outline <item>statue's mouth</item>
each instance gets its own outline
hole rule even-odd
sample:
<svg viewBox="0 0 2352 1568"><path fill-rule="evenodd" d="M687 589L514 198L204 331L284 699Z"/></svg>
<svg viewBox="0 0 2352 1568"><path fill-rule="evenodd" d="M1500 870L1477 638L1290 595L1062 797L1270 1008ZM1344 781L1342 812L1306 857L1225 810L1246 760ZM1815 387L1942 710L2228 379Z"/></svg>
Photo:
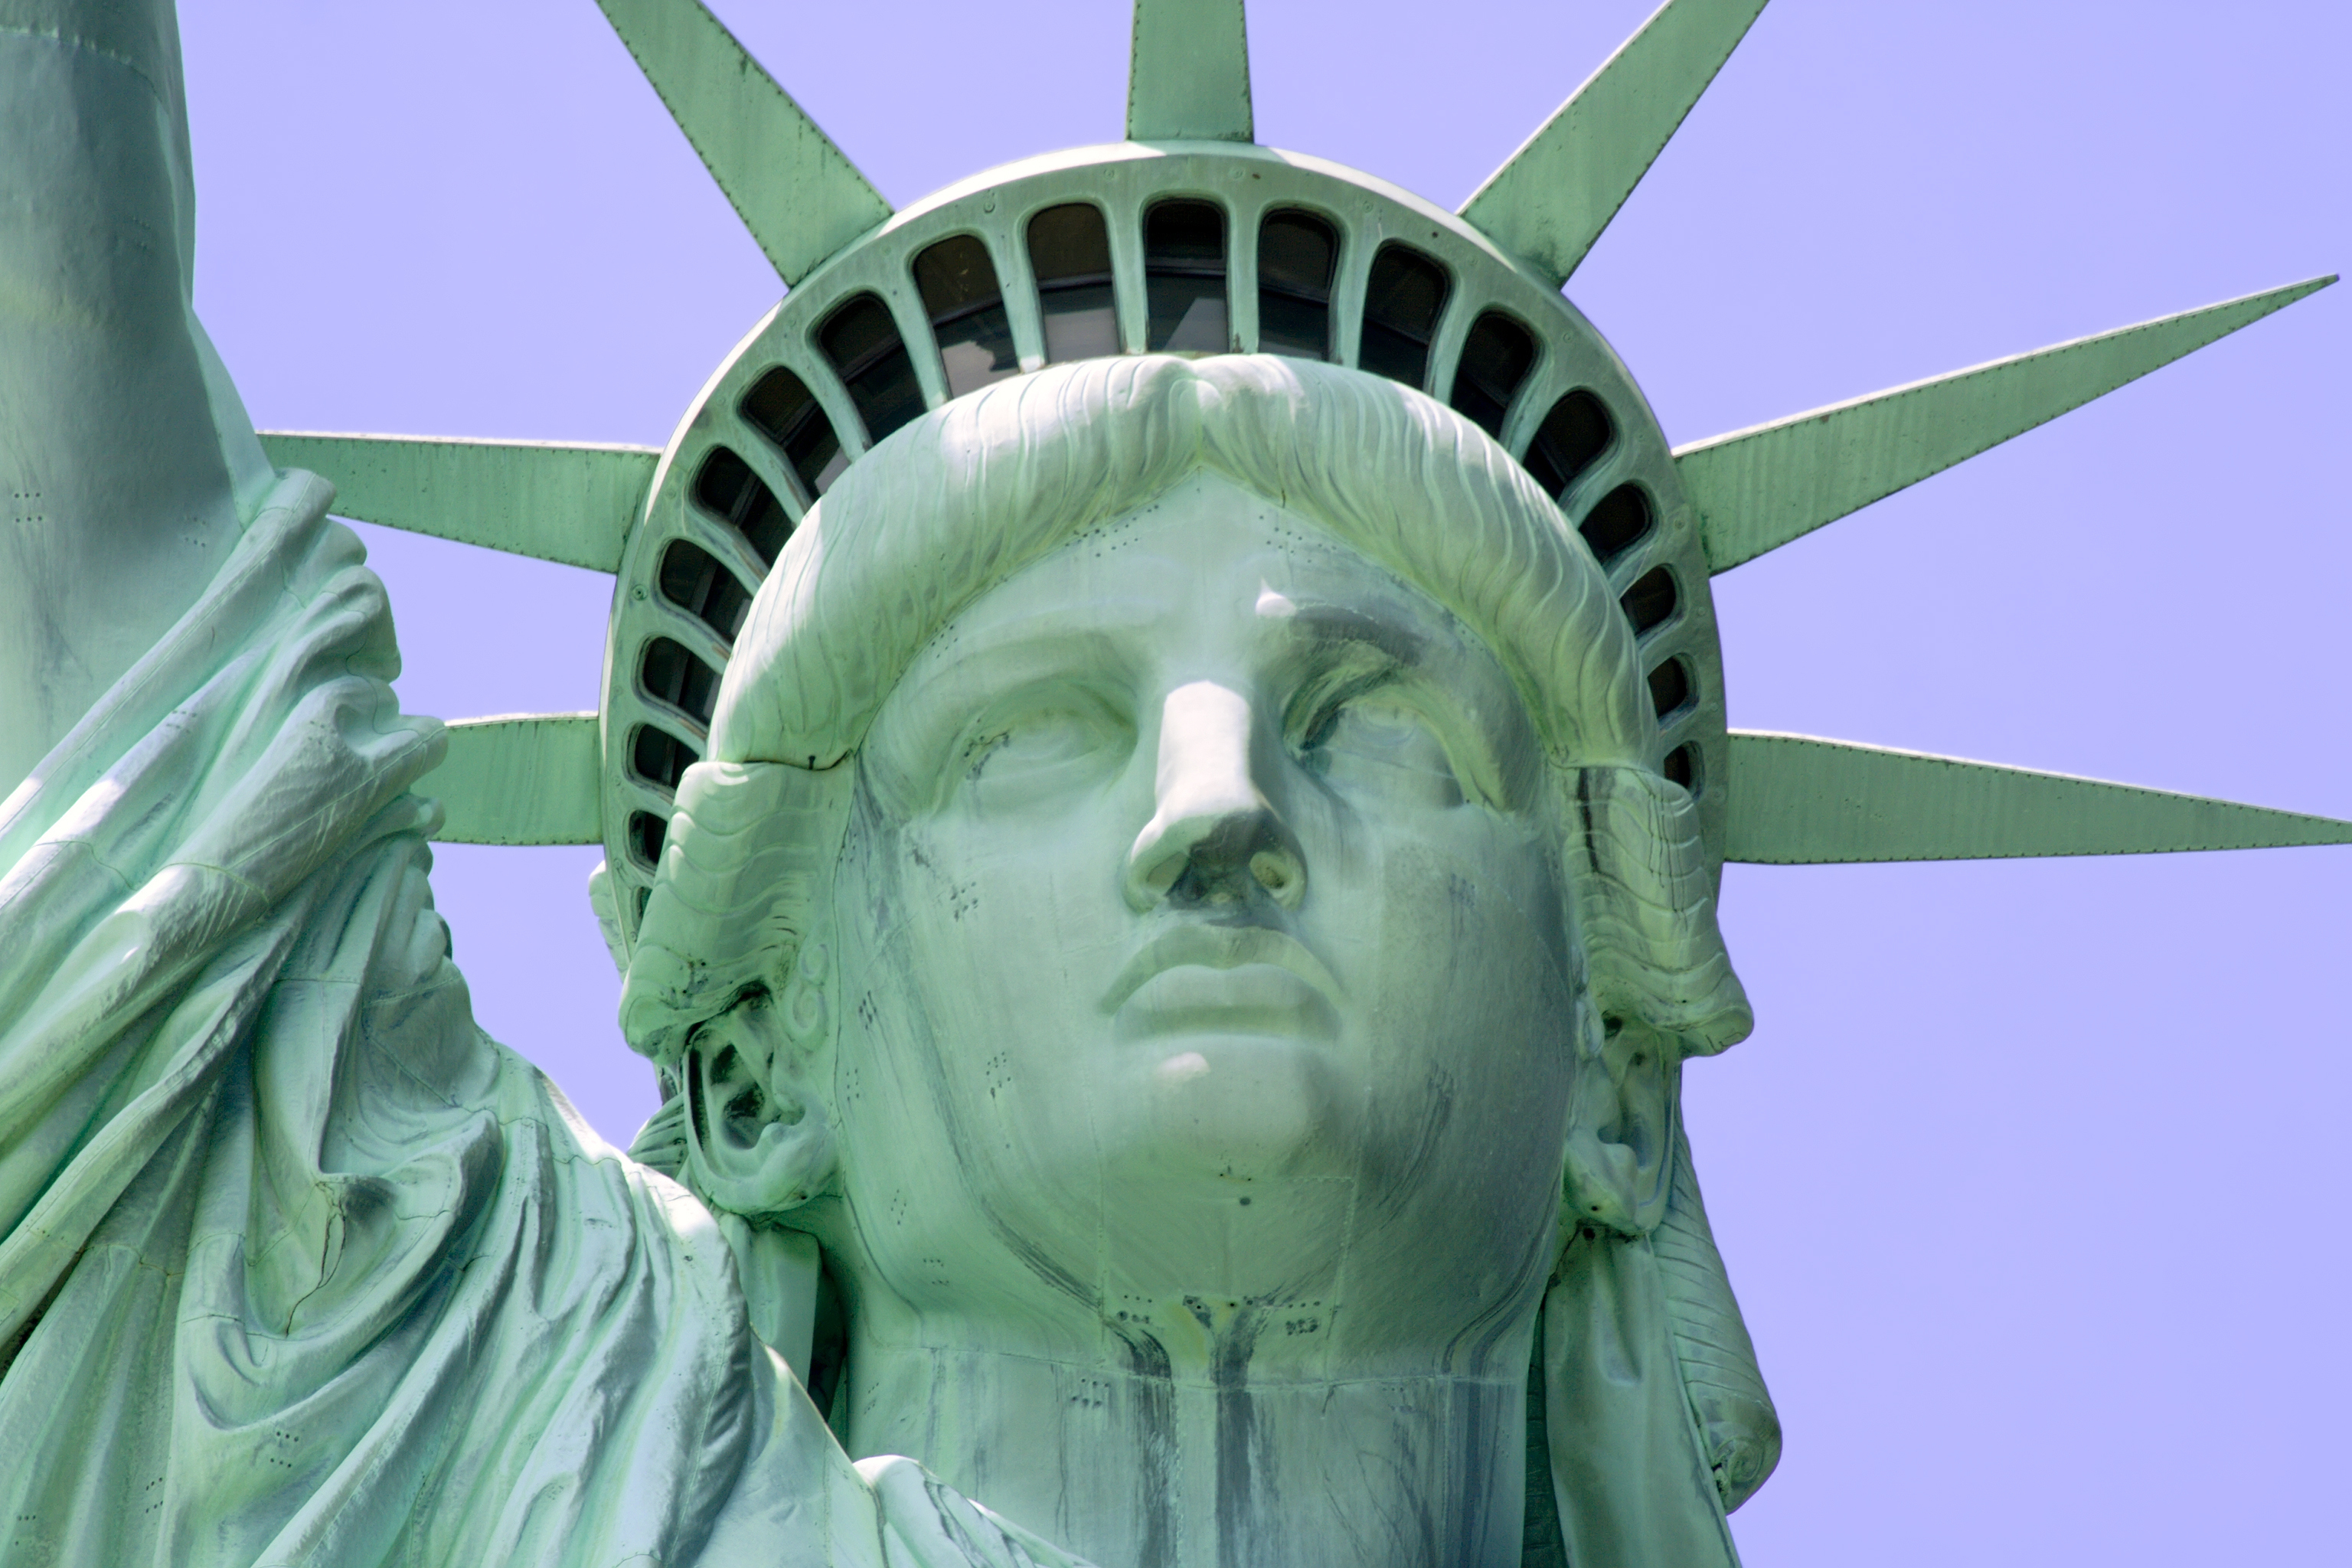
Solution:
<svg viewBox="0 0 2352 1568"><path fill-rule="evenodd" d="M1101 1001L1104 1013L1118 1016L1121 1035L1142 1037L1205 1033L1333 1037L1339 1030L1338 1001L1344 992L1326 966L1298 941L1277 930L1263 926L1223 926L1187 923L1166 931L1145 944L1123 968Z"/></svg>
<svg viewBox="0 0 2352 1568"><path fill-rule="evenodd" d="M1328 999L1293 973L1267 964L1244 964L1228 970L1185 964L1159 973L1139 988L1117 1015L1118 1033L1128 1039L1205 1035L1331 1038L1338 1034L1338 1017Z"/></svg>

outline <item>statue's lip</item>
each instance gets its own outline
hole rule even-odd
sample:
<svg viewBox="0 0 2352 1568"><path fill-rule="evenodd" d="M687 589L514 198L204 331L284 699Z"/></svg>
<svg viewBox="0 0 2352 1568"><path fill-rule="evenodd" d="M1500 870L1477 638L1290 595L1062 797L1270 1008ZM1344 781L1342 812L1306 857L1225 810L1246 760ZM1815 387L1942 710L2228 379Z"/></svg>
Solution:
<svg viewBox="0 0 2352 1568"><path fill-rule="evenodd" d="M1147 983L1167 971L1186 966L1230 969L1264 963L1286 971L1334 1003L1345 994L1333 974L1304 944L1282 931L1264 925L1221 925L1191 923L1177 925L1146 942L1123 968L1103 997L1103 1012L1115 1013Z"/></svg>

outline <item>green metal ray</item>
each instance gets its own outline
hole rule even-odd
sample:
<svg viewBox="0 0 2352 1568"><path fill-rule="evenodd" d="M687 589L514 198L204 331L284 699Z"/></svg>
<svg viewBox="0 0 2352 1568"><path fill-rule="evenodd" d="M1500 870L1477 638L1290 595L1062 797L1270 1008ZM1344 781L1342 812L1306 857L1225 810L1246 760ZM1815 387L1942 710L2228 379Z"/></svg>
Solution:
<svg viewBox="0 0 2352 1568"><path fill-rule="evenodd" d="M1766 0L1668 0L1460 207L1458 215L1559 285L1572 274L1761 12Z"/></svg>
<svg viewBox="0 0 2352 1568"><path fill-rule="evenodd" d="M784 282L795 285L842 247L891 216L891 205L838 148L698 0L598 0L599 5L665 105Z"/></svg>
<svg viewBox="0 0 2352 1568"><path fill-rule="evenodd" d="M2117 388L2336 281L2331 275L1960 371L1684 447L1675 452L1677 469L1697 512L1707 561L1714 573L1726 572Z"/></svg>
<svg viewBox="0 0 2352 1568"><path fill-rule="evenodd" d="M1126 134L1132 141L1218 140L1248 142L1255 139L1244 0L1135 0Z"/></svg>
<svg viewBox="0 0 2352 1568"><path fill-rule="evenodd" d="M607 573L616 573L628 531L643 506L661 454L655 449L633 447L265 431L259 437L273 465L313 470L337 485L335 513L390 527Z"/></svg>
<svg viewBox="0 0 2352 1568"><path fill-rule="evenodd" d="M1731 737L1729 804L1725 859L1769 864L1882 862L2126 854L2352 843L2352 823L2084 778L1801 736L1734 731Z"/></svg>
<svg viewBox="0 0 2352 1568"><path fill-rule="evenodd" d="M418 794L437 797L445 806L445 824L434 836L438 841L491 845L592 845L601 843L600 739L596 713L515 715L452 721L446 728L449 746L444 762L415 786Z"/></svg>

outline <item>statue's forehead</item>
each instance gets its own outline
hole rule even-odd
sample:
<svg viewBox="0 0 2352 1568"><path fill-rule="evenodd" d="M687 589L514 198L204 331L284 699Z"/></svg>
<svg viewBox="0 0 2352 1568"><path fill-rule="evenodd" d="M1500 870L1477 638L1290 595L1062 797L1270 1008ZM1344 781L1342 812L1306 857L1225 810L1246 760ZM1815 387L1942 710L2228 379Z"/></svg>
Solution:
<svg viewBox="0 0 2352 1568"><path fill-rule="evenodd" d="M1493 797L1523 799L1540 755L1527 702L1487 643L1437 600L1315 521L1218 476L1207 475L1076 537L982 593L950 619L909 664L881 705L860 752L866 763L908 785L923 777L960 731L1007 697L1071 683L1110 691L1148 709L1157 689L1207 679L1246 690L1278 722L1291 697L1339 670L1366 680L1408 682L1431 700L1432 714Z"/></svg>
<svg viewBox="0 0 2352 1568"><path fill-rule="evenodd" d="M1315 520L1213 471L1205 470L1068 540L988 588L948 618L908 668L911 677L927 662L954 661L1004 643L1067 635L1107 641L1176 644L1183 639L1255 632L1282 643L1360 642L1375 646L1402 663L1434 657L1476 659L1500 676L1500 665L1484 640L1436 599Z"/></svg>

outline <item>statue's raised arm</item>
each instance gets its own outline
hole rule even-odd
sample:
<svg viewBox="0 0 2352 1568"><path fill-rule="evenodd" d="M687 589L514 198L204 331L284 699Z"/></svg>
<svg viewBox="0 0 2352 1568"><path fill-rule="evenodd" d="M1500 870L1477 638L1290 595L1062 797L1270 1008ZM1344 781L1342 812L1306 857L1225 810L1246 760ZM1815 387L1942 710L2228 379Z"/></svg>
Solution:
<svg viewBox="0 0 2352 1568"><path fill-rule="evenodd" d="M8 509L0 553L0 791L12 789L192 604L224 564L275 477L191 305L195 207L176 26L168 0L7 0L0 7L0 478Z"/></svg>
<svg viewBox="0 0 2352 1568"><path fill-rule="evenodd" d="M789 1373L749 1331L727 1245L694 1199L602 1144L534 1069L479 1034L426 887L432 804L407 792L440 756L439 725L400 716L389 685L398 665L385 596L317 477L273 473L188 304L192 205L175 26L169 2L0 5L0 447L12 507L0 575L0 767L14 791L0 812L0 1563L779 1563L801 1564L999 1562L1023 1540L901 1462L853 1467Z"/></svg>

